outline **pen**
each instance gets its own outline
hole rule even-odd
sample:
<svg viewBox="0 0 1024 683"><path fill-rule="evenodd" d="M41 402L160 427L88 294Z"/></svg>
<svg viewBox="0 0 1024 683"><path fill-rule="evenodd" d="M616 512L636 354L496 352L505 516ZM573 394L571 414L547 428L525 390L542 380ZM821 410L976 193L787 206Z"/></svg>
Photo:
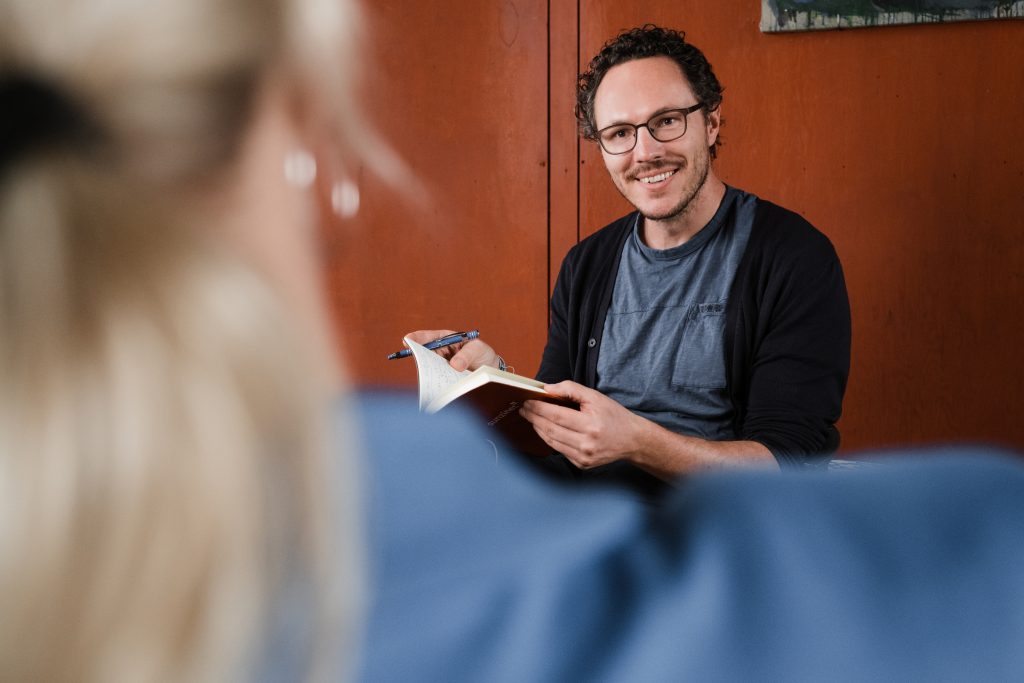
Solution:
<svg viewBox="0 0 1024 683"><path fill-rule="evenodd" d="M422 345L429 350L433 350L477 338L479 335L479 330L470 330L472 331L454 333L428 342ZM386 356L388 360L403 358L413 354L410 349L406 348Z"/></svg>

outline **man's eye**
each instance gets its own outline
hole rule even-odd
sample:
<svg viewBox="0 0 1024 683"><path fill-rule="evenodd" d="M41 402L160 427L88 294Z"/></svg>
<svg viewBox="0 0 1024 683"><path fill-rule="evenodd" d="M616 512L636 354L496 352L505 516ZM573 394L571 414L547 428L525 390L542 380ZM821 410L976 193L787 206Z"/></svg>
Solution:
<svg viewBox="0 0 1024 683"><path fill-rule="evenodd" d="M667 116L657 120L655 123L655 127L666 127L676 125L679 123L679 119L674 116Z"/></svg>
<svg viewBox="0 0 1024 683"><path fill-rule="evenodd" d="M612 131L610 137L615 138L621 139L626 137L629 135L629 131L624 128Z"/></svg>

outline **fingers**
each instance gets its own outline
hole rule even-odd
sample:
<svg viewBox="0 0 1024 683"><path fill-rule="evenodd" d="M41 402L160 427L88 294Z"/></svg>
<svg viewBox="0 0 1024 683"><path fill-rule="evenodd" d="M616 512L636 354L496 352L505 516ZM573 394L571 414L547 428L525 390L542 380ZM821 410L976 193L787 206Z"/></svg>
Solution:
<svg viewBox="0 0 1024 683"><path fill-rule="evenodd" d="M542 401L528 400L522 405L521 414L529 421L534 422L534 418L553 424L574 432L581 432L587 428L589 422L587 417L578 410L568 407L553 404Z"/></svg>
<svg viewBox="0 0 1024 683"><path fill-rule="evenodd" d="M597 397L602 396L599 392L569 380L565 380L556 384L544 384L544 390L553 395L569 399L582 405L585 402L591 402Z"/></svg>
<svg viewBox="0 0 1024 683"><path fill-rule="evenodd" d="M410 339L420 344L424 344L457 333L456 331L443 329L436 330L419 330L405 335ZM434 349L434 352L442 357L451 361L466 344L460 343ZM453 363L453 368L462 371L466 366L456 367Z"/></svg>
<svg viewBox="0 0 1024 683"><path fill-rule="evenodd" d="M581 405L580 410L539 401L527 400L522 407L523 416L530 420L531 414L574 432L579 432L587 428L588 420L582 413L583 403L589 398L588 393L597 393L574 382L568 380L552 385L544 385L544 389L550 394L569 399Z"/></svg>
<svg viewBox="0 0 1024 683"><path fill-rule="evenodd" d="M533 427L542 440L555 450L563 454L572 453L576 450L576 444L579 435L557 423L525 407L528 403L536 404L540 402L530 401L521 408L520 413Z"/></svg>
<svg viewBox="0 0 1024 683"><path fill-rule="evenodd" d="M452 368L458 371L473 370L485 365L497 367L497 360L498 356L494 349L480 339L476 339L466 342L442 347L434 350L435 353L448 360ZM420 330L412 332L406 335L410 340L423 344L456 333L454 330L438 329L436 330Z"/></svg>
<svg viewBox="0 0 1024 683"><path fill-rule="evenodd" d="M460 371L468 369L473 370L484 365L497 366L497 354L489 345L478 338L457 346L459 346L449 362L453 369Z"/></svg>
<svg viewBox="0 0 1024 683"><path fill-rule="evenodd" d="M561 454L577 467L584 470L593 468L606 463L607 460L596 457L596 453L584 435L550 420L534 415L534 420L530 420L535 430L544 442L553 449Z"/></svg>
<svg viewBox="0 0 1024 683"><path fill-rule="evenodd" d="M535 400L526 401L519 413L530 423L545 442L560 452L577 466L586 469L592 468L625 458L636 451L636 417L619 404L597 391L567 381L544 387L549 393L576 401L581 405L579 410Z"/></svg>
<svg viewBox="0 0 1024 683"><path fill-rule="evenodd" d="M590 432L591 428L591 418L577 409L552 404L542 401L531 400L524 402L519 413L530 423L544 440L564 454L566 450L575 451Z"/></svg>

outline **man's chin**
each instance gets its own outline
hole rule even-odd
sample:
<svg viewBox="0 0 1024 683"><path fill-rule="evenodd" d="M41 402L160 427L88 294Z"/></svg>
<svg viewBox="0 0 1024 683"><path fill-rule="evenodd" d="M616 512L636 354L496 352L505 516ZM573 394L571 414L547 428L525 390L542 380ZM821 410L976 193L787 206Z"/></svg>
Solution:
<svg viewBox="0 0 1024 683"><path fill-rule="evenodd" d="M656 221L664 221L674 219L684 215L690 208L692 203L689 199L669 208L646 208L634 205L645 220Z"/></svg>
<svg viewBox="0 0 1024 683"><path fill-rule="evenodd" d="M655 221L666 221L685 216L694 207L696 199L705 185L708 172L705 166L704 170L693 185L683 188L682 196L676 195L678 200L675 204L665 205L665 203L649 202L654 205L642 206L636 202L630 201L646 220Z"/></svg>

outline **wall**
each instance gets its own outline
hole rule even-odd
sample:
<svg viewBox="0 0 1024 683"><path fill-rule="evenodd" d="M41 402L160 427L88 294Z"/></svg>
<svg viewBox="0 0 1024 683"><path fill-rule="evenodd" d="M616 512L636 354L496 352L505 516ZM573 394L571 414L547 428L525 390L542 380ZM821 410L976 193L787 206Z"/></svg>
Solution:
<svg viewBox="0 0 1024 683"><path fill-rule="evenodd" d="M364 97L374 123L405 159L421 187L399 186L356 169L363 204L357 220L327 225L329 284L339 314L350 371L359 384L409 385L416 380L412 360L386 361L408 331L446 327L458 330L476 328L523 372L533 373L545 340L548 267L548 208L547 1L517 0L517 4L488 2L429 3L377 2L367 8L372 47L366 54L367 79Z"/></svg>
<svg viewBox="0 0 1024 683"><path fill-rule="evenodd" d="M1024 217L1024 22L1016 20L765 35L758 30L759 7L746 0L701 3L653 0L640 4L606 1L471 2L467 0L418 9L411 3L382 3L374 16L378 45L371 103L386 134L407 157L435 199L428 209L400 205L392 189L364 180L365 207L345 255L331 257L332 285L346 332L350 365L359 383L410 384L413 369L379 359L399 343L402 332L419 327L476 325L526 375L535 370L544 338L547 290L563 254L574 241L629 210L607 180L597 149L572 137L572 87L576 70L616 31L649 21L681 28L707 53L725 87L723 146L716 168L725 181L800 212L832 239L844 264L853 310L853 366L841 428L846 452L867 447L953 440L981 440L1024 447L1024 421L1015 414L1024 397L1024 368L1019 349L1024 333Z"/></svg>

